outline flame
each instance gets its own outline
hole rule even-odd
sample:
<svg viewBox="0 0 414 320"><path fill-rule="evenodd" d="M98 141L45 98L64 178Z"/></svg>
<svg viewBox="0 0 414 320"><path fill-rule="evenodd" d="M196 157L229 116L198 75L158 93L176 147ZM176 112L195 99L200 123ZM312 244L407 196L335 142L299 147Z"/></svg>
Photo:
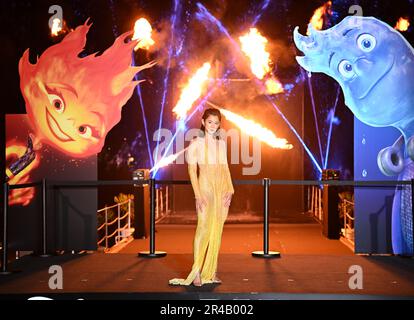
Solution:
<svg viewBox="0 0 414 320"><path fill-rule="evenodd" d="M152 28L149 22L144 18L140 18L135 22L134 29L134 34L132 38L132 40L140 40L136 47L133 49L136 51L141 48L144 49L148 50L155 42L154 41L151 37L152 33Z"/></svg>
<svg viewBox="0 0 414 320"><path fill-rule="evenodd" d="M29 204L33 198L35 194L35 190L34 186L29 188L17 189L10 190L9 199L9 205L15 205L20 204L25 206ZM39 165L39 157L36 157L30 165L29 165L15 176L12 177L9 181L9 185L19 184L30 183L30 172ZM14 142L8 142L6 148L6 161L13 158L12 162L25 154L26 148L25 144L17 144L13 141Z"/></svg>
<svg viewBox="0 0 414 320"><path fill-rule="evenodd" d="M283 93L284 91L282 84L276 79L272 77L273 78L270 78L265 81L266 93L267 94L274 94Z"/></svg>
<svg viewBox="0 0 414 320"><path fill-rule="evenodd" d="M206 102L214 107L219 109L222 114L230 121L240 128L244 132L251 136L256 138L274 148L286 149L286 150L294 148L293 146L287 142L287 140L283 138L279 138L270 130L251 120L245 118L239 115L225 109L219 107L215 105L210 102Z"/></svg>
<svg viewBox="0 0 414 320"><path fill-rule="evenodd" d="M54 18L52 22L51 33L52 36L58 36L59 34L62 30L62 24L60 19L58 18Z"/></svg>
<svg viewBox="0 0 414 320"><path fill-rule="evenodd" d="M331 10L332 3L333 2L329 1L322 6L316 9L311 19L310 18L310 23L316 30L320 30L322 29L324 20L323 21L324 16L328 14L330 15L332 13ZM309 26L306 34L310 36L310 34Z"/></svg>
<svg viewBox="0 0 414 320"><path fill-rule="evenodd" d="M410 25L409 19L401 17L400 17L394 28L397 30L402 31L400 32L407 31Z"/></svg>
<svg viewBox="0 0 414 320"><path fill-rule="evenodd" d="M266 50L266 45L268 42L268 40L260 34L256 28L251 28L249 32L246 35L239 37L241 44L241 48L242 50L250 60L251 71L258 79L262 80L265 78L269 78L265 80L265 94L275 94L284 92L283 88L280 82L275 77L272 73L270 65L271 61L269 57L270 55Z"/></svg>
<svg viewBox="0 0 414 320"><path fill-rule="evenodd" d="M210 63L204 63L202 67L198 69L194 76L189 80L188 85L184 88L182 92L179 100L173 110L173 112L177 114L177 119L184 119L188 110L189 110L194 102L200 97L202 93L203 85L208 78L208 74L211 67Z"/></svg>
<svg viewBox="0 0 414 320"><path fill-rule="evenodd" d="M266 50L266 45L268 40L260 34L256 28L250 28L250 31L246 35L239 37L241 44L242 51L247 55L250 60L251 64L251 69L253 73L258 79L262 79L271 70L269 64L270 63L269 54Z"/></svg>
<svg viewBox="0 0 414 320"><path fill-rule="evenodd" d="M177 153L163 158L159 161L157 163L150 171L150 173L155 170L158 170L159 168L167 166L177 159L180 154L184 152L187 148L186 148L181 151Z"/></svg>

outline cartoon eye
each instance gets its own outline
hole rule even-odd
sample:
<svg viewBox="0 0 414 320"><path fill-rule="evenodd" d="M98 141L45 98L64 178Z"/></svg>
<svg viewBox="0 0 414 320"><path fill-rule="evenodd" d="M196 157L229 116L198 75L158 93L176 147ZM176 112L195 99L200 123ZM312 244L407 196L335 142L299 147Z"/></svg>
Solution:
<svg viewBox="0 0 414 320"><path fill-rule="evenodd" d="M83 137L84 138L90 138L92 135L92 130L90 126L85 125L81 125L80 127L79 125L78 131L79 135Z"/></svg>
<svg viewBox="0 0 414 320"><path fill-rule="evenodd" d="M338 68L338 70L342 76L348 79L352 78L354 75L353 67L351 63L347 60L343 60L339 63Z"/></svg>
<svg viewBox="0 0 414 320"><path fill-rule="evenodd" d="M369 34L362 34L358 37L357 42L358 46L361 50L365 52L369 52L373 50L375 48L376 44L376 38L373 36Z"/></svg>
<svg viewBox="0 0 414 320"><path fill-rule="evenodd" d="M50 103L58 113L63 113L65 109L65 106L63 101L58 95L54 94L48 94L48 96Z"/></svg>

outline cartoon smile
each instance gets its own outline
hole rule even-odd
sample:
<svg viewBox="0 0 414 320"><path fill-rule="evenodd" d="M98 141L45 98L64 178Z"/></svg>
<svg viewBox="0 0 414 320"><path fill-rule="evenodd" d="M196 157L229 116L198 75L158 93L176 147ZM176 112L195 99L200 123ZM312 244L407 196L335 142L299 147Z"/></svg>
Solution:
<svg viewBox="0 0 414 320"><path fill-rule="evenodd" d="M389 66L385 70L383 74L369 87L365 93L364 93L359 97L357 98L361 100L365 98L380 81L387 75L392 68L394 64L394 57L393 59Z"/></svg>
<svg viewBox="0 0 414 320"><path fill-rule="evenodd" d="M46 117L48 125L50 130L57 139L63 142L71 141L75 141L70 137L62 130L58 124L58 123L54 118L49 111L47 107L46 108Z"/></svg>

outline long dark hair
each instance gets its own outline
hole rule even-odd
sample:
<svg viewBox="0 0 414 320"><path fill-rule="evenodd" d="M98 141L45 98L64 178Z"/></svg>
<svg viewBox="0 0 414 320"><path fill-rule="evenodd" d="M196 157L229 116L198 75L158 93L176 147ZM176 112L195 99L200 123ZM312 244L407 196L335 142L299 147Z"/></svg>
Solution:
<svg viewBox="0 0 414 320"><path fill-rule="evenodd" d="M204 111L202 118L205 122L210 115L215 116L217 116L220 122L221 122L221 114L219 110L220 109L213 108L209 108ZM203 137L205 136L205 127L202 123L200 129L200 136ZM220 139L220 135L218 134L220 129L220 126L219 126L216 132L216 137L214 137L218 140Z"/></svg>

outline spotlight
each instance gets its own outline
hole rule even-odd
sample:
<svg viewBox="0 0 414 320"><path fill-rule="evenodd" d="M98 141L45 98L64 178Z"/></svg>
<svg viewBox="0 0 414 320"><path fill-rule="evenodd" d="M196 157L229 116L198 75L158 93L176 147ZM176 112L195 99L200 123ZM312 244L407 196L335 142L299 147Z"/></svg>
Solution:
<svg viewBox="0 0 414 320"><path fill-rule="evenodd" d="M134 203L135 216L134 227L135 229L134 234L134 238L137 239L147 238L149 236L150 222L150 195L149 184L134 184ZM136 181L141 181L150 179L149 169L138 169L132 172L132 179Z"/></svg>
<svg viewBox="0 0 414 320"><path fill-rule="evenodd" d="M340 170L332 169L323 169L322 172L322 179L323 181L330 180L340 180Z"/></svg>
<svg viewBox="0 0 414 320"><path fill-rule="evenodd" d="M339 187L332 185L323 185L323 217L322 226L323 224L322 233L329 239L340 239L340 224L338 208L339 200ZM324 169L322 172L322 181L333 180L340 180L340 171L333 169Z"/></svg>
<svg viewBox="0 0 414 320"><path fill-rule="evenodd" d="M150 178L149 169L138 169L134 171L133 171L132 175L132 179L138 181L147 180ZM136 186L140 186L138 185L133 185Z"/></svg>

